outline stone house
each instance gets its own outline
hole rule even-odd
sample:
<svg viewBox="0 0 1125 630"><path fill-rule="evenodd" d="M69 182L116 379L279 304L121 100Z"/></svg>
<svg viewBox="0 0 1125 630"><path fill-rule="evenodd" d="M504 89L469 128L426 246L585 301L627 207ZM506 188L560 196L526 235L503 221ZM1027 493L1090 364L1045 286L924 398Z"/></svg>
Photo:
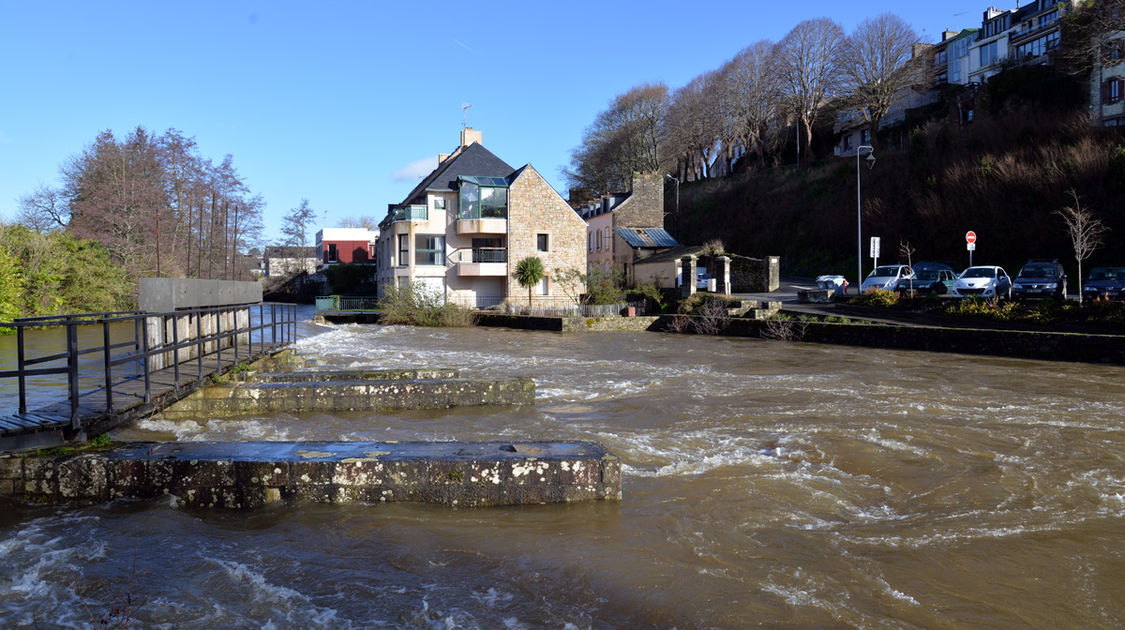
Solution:
<svg viewBox="0 0 1125 630"><path fill-rule="evenodd" d="M627 286L633 286L646 280L636 276L635 267L643 260L655 254L680 245L664 228L664 182L660 172L647 173L634 173L629 193L611 193L581 205L575 211L587 222L586 239L586 271L622 275Z"/></svg>
<svg viewBox="0 0 1125 630"><path fill-rule="evenodd" d="M524 257L537 256L543 261L547 277L532 291L538 305L568 302L585 287L563 286L554 280L556 273L569 269L581 269L585 264L586 224L530 164L514 169L483 146L481 132L468 127L461 132L461 143L452 153L438 155L438 166L397 204L389 204L387 215L381 222L376 251L377 275L380 295L390 286L413 286L450 302L481 308L509 302L526 304L527 292L512 276L516 266Z"/></svg>

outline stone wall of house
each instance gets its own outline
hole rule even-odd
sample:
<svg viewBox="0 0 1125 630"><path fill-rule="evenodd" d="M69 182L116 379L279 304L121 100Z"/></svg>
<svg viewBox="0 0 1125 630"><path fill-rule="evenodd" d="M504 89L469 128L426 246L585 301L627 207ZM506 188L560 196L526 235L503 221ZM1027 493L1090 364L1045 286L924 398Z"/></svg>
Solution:
<svg viewBox="0 0 1125 630"><path fill-rule="evenodd" d="M514 271L520 260L530 256L537 256L543 261L548 279L548 296L552 301L567 297L567 292L552 279L556 270L576 269L586 271L586 223L549 184L541 175L528 164L509 187L508 227L509 268ZM527 289L520 286L514 277L509 276L507 295L526 299ZM548 252L538 251L537 234L548 234Z"/></svg>
<svg viewBox="0 0 1125 630"><path fill-rule="evenodd" d="M614 227L663 227L664 209L664 187L662 174L658 172L650 173L635 173L633 177L632 190L629 199L614 210Z"/></svg>

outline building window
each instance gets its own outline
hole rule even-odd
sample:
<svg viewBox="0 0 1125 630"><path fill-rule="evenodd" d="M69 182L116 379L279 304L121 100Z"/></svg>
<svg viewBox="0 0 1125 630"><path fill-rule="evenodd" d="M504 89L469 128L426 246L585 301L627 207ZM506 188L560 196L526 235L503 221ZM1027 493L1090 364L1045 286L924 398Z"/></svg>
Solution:
<svg viewBox="0 0 1125 630"><path fill-rule="evenodd" d="M438 235L416 235L415 260L415 265L445 265L444 236Z"/></svg>
<svg viewBox="0 0 1125 630"><path fill-rule="evenodd" d="M398 266L403 267L408 266L409 262L409 235L405 234L400 234L398 237L398 248L399 252L398 257Z"/></svg>
<svg viewBox="0 0 1125 630"><path fill-rule="evenodd" d="M947 64L947 51L943 49L935 53L934 62L935 66L943 66Z"/></svg>
<svg viewBox="0 0 1125 630"><path fill-rule="evenodd" d="M537 236L537 250L541 252L549 252L549 245L548 234L539 233Z"/></svg>
<svg viewBox="0 0 1125 630"><path fill-rule="evenodd" d="M980 52L979 62L981 67L987 66L997 62L998 60L998 53L997 42L991 42L991 43L981 46L979 50Z"/></svg>
<svg viewBox="0 0 1125 630"><path fill-rule="evenodd" d="M1122 100L1122 80L1115 78L1107 81L1103 84L1103 101L1107 104L1111 104L1116 103Z"/></svg>
<svg viewBox="0 0 1125 630"><path fill-rule="evenodd" d="M446 210L446 201L444 197L440 196L435 196L433 199L433 206L435 210Z"/></svg>
<svg viewBox="0 0 1125 630"><path fill-rule="evenodd" d="M861 132L861 143L865 144L869 144L871 141L871 136L870 129L863 129Z"/></svg>
<svg viewBox="0 0 1125 630"><path fill-rule="evenodd" d="M339 262L337 246L335 243L328 243L328 257L327 262L332 263Z"/></svg>
<svg viewBox="0 0 1125 630"><path fill-rule="evenodd" d="M1058 21L1059 17L1058 9L1050 12L1039 17L1038 20L1039 27L1042 28L1051 24Z"/></svg>
<svg viewBox="0 0 1125 630"><path fill-rule="evenodd" d="M596 233L596 250L601 251L603 246L602 239L602 231L599 229Z"/></svg>
<svg viewBox="0 0 1125 630"><path fill-rule="evenodd" d="M594 235L592 232L588 233L588 252L592 252L594 250L593 246L594 240Z"/></svg>
<svg viewBox="0 0 1125 630"><path fill-rule="evenodd" d="M843 136L842 141L842 149L845 151L850 151L852 148L852 134L849 133Z"/></svg>
<svg viewBox="0 0 1125 630"><path fill-rule="evenodd" d="M548 296L548 279L545 275L539 282L536 289L536 294L542 296Z"/></svg>
<svg viewBox="0 0 1125 630"><path fill-rule="evenodd" d="M961 63L960 61L955 60L948 65L948 81L954 83L960 84L963 79Z"/></svg>

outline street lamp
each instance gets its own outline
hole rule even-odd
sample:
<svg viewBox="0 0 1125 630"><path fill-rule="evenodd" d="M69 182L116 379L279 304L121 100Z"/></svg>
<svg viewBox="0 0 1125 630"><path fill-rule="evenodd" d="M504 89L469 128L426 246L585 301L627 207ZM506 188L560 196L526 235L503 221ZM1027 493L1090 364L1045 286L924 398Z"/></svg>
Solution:
<svg viewBox="0 0 1125 630"><path fill-rule="evenodd" d="M861 201L860 160L861 155L866 151L868 157L866 159L869 169L872 168L876 160L873 154L873 147L868 145L859 145L856 150L857 195L857 276L856 293L860 294L863 280L862 269L862 239L861 216Z"/></svg>
<svg viewBox="0 0 1125 630"><path fill-rule="evenodd" d="M678 231L678 220L679 198L679 188L680 180L677 178L669 174L665 174L665 177L672 180L675 184L675 210L674 221L677 233Z"/></svg>

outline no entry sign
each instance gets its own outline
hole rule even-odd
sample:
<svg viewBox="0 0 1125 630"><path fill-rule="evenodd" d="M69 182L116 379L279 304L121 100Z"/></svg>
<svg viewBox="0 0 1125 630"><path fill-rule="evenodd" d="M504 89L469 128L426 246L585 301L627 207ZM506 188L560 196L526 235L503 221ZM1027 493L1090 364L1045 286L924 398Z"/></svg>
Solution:
<svg viewBox="0 0 1125 630"><path fill-rule="evenodd" d="M965 237L967 244L974 244L977 239L977 234L973 231L968 231Z"/></svg>

